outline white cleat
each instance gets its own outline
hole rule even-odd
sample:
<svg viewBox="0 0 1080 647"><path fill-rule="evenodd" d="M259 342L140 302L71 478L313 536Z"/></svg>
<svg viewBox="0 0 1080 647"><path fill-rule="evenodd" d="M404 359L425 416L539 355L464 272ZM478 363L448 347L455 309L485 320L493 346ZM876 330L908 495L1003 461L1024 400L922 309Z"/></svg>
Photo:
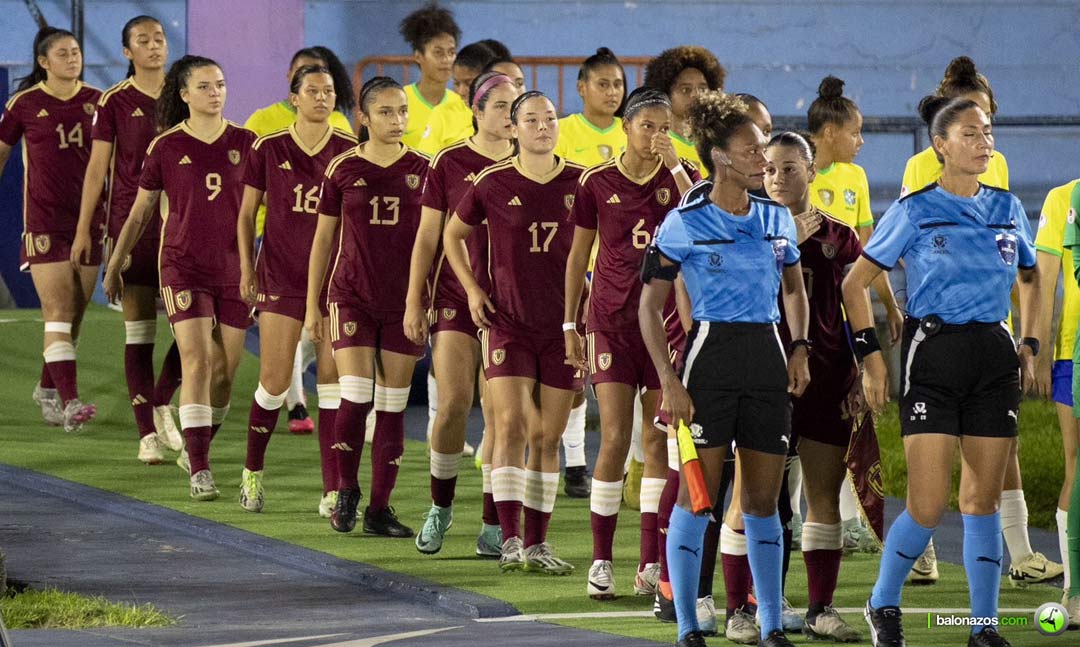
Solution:
<svg viewBox="0 0 1080 647"><path fill-rule="evenodd" d="M937 583L939 576L936 553L932 539L924 552L915 562L907 578L907 582L912 584L927 585Z"/></svg>
<svg viewBox="0 0 1080 647"><path fill-rule="evenodd" d="M153 407L153 413L155 429L158 437L164 446L168 447L171 451L178 452L182 450L184 445L182 435L176 425L172 415L171 407L167 405Z"/></svg>
<svg viewBox="0 0 1080 647"><path fill-rule="evenodd" d="M659 563L650 563L636 573L634 587L635 595L642 596L655 596L659 580L661 567Z"/></svg>
<svg viewBox="0 0 1080 647"><path fill-rule="evenodd" d="M33 390L33 400L41 409L42 417L47 424L55 426L60 426L64 424L64 413L62 403L56 389L43 389L38 383Z"/></svg>
<svg viewBox="0 0 1080 647"><path fill-rule="evenodd" d="M1062 565L1049 560L1040 552L1034 552L1026 558L1018 563L1010 565L1008 577L1010 583L1013 587L1024 588L1030 584L1048 581L1060 576L1065 572Z"/></svg>
<svg viewBox="0 0 1080 647"><path fill-rule="evenodd" d="M587 595L591 598L597 600L611 600L615 599L615 588L612 562L607 560L595 560L590 567L587 580Z"/></svg>
<svg viewBox="0 0 1080 647"><path fill-rule="evenodd" d="M247 511L256 513L261 512L264 505L264 490L262 482L263 474L262 470L254 471L244 468L242 472L241 485L239 500L241 507Z"/></svg>
<svg viewBox="0 0 1080 647"><path fill-rule="evenodd" d="M156 434L149 434L140 438L139 444L138 459L145 464L150 465L158 465L162 463L164 459L161 443Z"/></svg>
<svg viewBox="0 0 1080 647"><path fill-rule="evenodd" d="M198 501L212 501L218 498L220 492L216 487L212 476L210 470L205 469L193 474L190 478L190 493L192 498Z"/></svg>
<svg viewBox="0 0 1080 647"><path fill-rule="evenodd" d="M696 599L696 617L699 629L704 635L709 636L717 635L718 627L717 623L715 603L712 595Z"/></svg>
<svg viewBox="0 0 1080 647"><path fill-rule="evenodd" d="M96 414L96 406L92 404L83 404L77 399L72 399L65 405L63 413L63 423L65 432L72 433L76 433L81 431L84 424L88 422L94 418Z"/></svg>
<svg viewBox="0 0 1080 647"><path fill-rule="evenodd" d="M318 512L320 517L327 519L331 518L333 510L337 503L338 497L338 492L335 490L325 493L322 497L319 504Z"/></svg>
<svg viewBox="0 0 1080 647"><path fill-rule="evenodd" d="M1080 596L1075 596L1069 597L1069 592L1067 588L1063 592L1061 604L1066 608L1068 619L1068 630L1076 630L1080 629Z"/></svg>
<svg viewBox="0 0 1080 647"><path fill-rule="evenodd" d="M749 613L745 607L741 607L728 617L725 629L725 636L727 640L740 644L757 645L760 637L760 631L755 623L754 616Z"/></svg>

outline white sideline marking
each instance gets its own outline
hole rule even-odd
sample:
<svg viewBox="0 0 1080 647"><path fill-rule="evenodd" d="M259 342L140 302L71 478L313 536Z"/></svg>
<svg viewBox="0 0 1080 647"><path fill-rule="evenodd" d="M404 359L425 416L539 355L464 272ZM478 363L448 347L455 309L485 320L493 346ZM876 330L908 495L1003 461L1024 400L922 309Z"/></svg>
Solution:
<svg viewBox="0 0 1080 647"><path fill-rule="evenodd" d="M347 640L343 642L325 643L320 647L371 647L410 638L421 637L461 627L455 626L384 635L358 639ZM311 641L338 638L349 634L343 633L332 634L246 642L211 645L205 647L267 647L290 644L305 641Z"/></svg>
<svg viewBox="0 0 1080 647"><path fill-rule="evenodd" d="M541 622L555 620L641 618L653 618L653 611L643 611L594 612L572 613L532 614L495 618L476 619L475 622L483 623L516 622ZM945 614L970 614L970 608L902 608L905 615L930 613ZM1034 614L1035 608L999 608L998 613ZM864 611L863 607L847 607L835 609L842 614L860 614ZM796 608L797 613L804 614L807 610Z"/></svg>
<svg viewBox="0 0 1080 647"><path fill-rule="evenodd" d="M287 638L288 639L275 639L235 643L211 645L205 647L261 647L277 645L286 645L290 643L313 640L336 638L347 635L343 633L312 636Z"/></svg>

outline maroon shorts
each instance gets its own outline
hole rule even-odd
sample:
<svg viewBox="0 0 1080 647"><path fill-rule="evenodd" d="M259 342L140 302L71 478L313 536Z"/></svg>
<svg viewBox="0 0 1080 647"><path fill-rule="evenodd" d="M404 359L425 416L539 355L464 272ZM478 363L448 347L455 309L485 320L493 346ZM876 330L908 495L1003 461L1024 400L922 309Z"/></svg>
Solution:
<svg viewBox="0 0 1080 647"><path fill-rule="evenodd" d="M657 407L654 419L654 425L658 428L666 432L669 425L672 424L670 417L662 408L664 401L664 396L661 388L660 398L657 403ZM681 372L684 357L683 352L677 349L673 349L669 347L669 356L671 363L677 374Z"/></svg>
<svg viewBox="0 0 1080 647"><path fill-rule="evenodd" d="M463 333L475 339L479 338L480 329L473 322L467 305L452 304L446 303L432 309L429 317L430 323L430 333L434 335L441 332L449 331Z"/></svg>
<svg viewBox="0 0 1080 647"><path fill-rule="evenodd" d="M586 336L587 347L586 351L590 368L590 379L593 384L612 383L624 384L640 389L657 391L660 387L660 381L640 333L635 331L612 332L604 331L593 331Z"/></svg>
<svg viewBox="0 0 1080 647"><path fill-rule="evenodd" d="M583 373L565 363L565 345L562 338L540 339L523 334L515 334L492 327L481 334L482 353L486 380L502 377L522 377L534 379L544 386L567 390L580 391L584 383Z"/></svg>
<svg viewBox="0 0 1080 647"><path fill-rule="evenodd" d="M219 286L204 288L186 288L175 286L162 286L161 293L170 325L186 320L205 317L211 318L215 321L215 325L220 324L239 329L247 329L251 323L250 308L240 297L238 286Z"/></svg>
<svg viewBox="0 0 1080 647"><path fill-rule="evenodd" d="M331 321L331 336L332 346L335 351L347 348L367 347L417 357L423 357L426 349L424 345L414 344L405 336L403 326L404 312L384 312L370 311L357 305L340 302L330 302L329 306Z"/></svg>
<svg viewBox="0 0 1080 647"><path fill-rule="evenodd" d="M31 265L64 262L70 262L70 256L73 237L65 233L40 233L24 232L22 236L22 245L20 255L20 270L28 271ZM102 248L101 239L93 241L90 256L90 262L85 266L96 266L101 264L102 258Z"/></svg>
<svg viewBox="0 0 1080 647"><path fill-rule="evenodd" d="M288 296L258 292L256 299L256 305L254 309L255 314L265 312L275 314L295 319L303 323L306 317L306 297ZM327 305L327 295L325 291L319 296L320 311L323 317L329 316L329 311Z"/></svg>
<svg viewBox="0 0 1080 647"><path fill-rule="evenodd" d="M812 357L810 367L812 379L803 395L798 398L792 398L791 436L790 441L794 448L798 439L804 438L829 445L847 447L853 430L854 419L842 417L841 407L859 375L853 365L842 367L831 367L818 364Z"/></svg>
<svg viewBox="0 0 1080 647"><path fill-rule="evenodd" d="M145 236L138 240L130 253L121 266L121 276L125 285L132 285L159 288L158 256L160 239L152 236ZM104 260L108 264L116 240L110 237L105 239L104 248Z"/></svg>

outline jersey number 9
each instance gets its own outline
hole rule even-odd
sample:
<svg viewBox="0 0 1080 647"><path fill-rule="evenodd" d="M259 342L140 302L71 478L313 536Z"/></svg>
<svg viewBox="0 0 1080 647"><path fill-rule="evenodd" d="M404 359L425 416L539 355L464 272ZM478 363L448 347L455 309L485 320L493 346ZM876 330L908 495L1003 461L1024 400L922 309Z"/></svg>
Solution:
<svg viewBox="0 0 1080 647"><path fill-rule="evenodd" d="M205 186L210 192L208 197L208 201L212 201L216 199L221 192L222 188L222 178L220 174L212 172L207 174L205 180Z"/></svg>
<svg viewBox="0 0 1080 647"><path fill-rule="evenodd" d="M531 253L548 253L550 245L558 230L558 222L534 222L529 226L529 230L532 235L532 245L529 250ZM540 243L541 231L546 232L543 242Z"/></svg>

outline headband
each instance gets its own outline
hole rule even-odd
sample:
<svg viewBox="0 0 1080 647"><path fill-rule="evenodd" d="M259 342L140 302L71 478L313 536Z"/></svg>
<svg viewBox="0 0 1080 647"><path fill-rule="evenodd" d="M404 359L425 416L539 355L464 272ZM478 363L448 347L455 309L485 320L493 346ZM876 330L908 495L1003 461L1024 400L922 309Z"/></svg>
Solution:
<svg viewBox="0 0 1080 647"><path fill-rule="evenodd" d="M671 108L671 101L664 95L660 95L649 98L646 98L635 102L625 107L623 116L624 120L628 120L638 111L644 108L657 105Z"/></svg>
<svg viewBox="0 0 1080 647"><path fill-rule="evenodd" d="M537 97L547 97L544 93L538 90L533 90L524 93L517 98L512 105L510 115L511 121L514 121L521 105L529 99Z"/></svg>
<svg viewBox="0 0 1080 647"><path fill-rule="evenodd" d="M363 107L364 99L370 92L387 87L401 87L397 81L389 77L375 77L362 88L359 94L360 105Z"/></svg>
<svg viewBox="0 0 1080 647"><path fill-rule="evenodd" d="M503 74L497 74L484 81L476 90L472 104L472 108L477 108L480 102L488 92L496 86L505 83L514 85L513 79Z"/></svg>

